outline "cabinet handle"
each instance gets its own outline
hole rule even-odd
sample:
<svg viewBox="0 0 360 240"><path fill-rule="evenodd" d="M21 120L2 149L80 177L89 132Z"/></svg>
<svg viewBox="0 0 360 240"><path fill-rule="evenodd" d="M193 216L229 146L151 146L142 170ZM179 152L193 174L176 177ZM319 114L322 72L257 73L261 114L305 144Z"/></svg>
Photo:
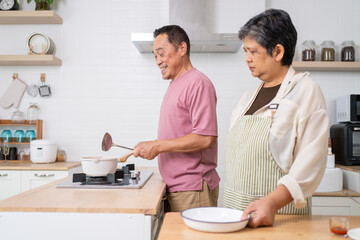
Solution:
<svg viewBox="0 0 360 240"><path fill-rule="evenodd" d="M48 174L44 173L40 174L39 173L35 173L34 176L37 177L52 177L56 175L53 174Z"/></svg>
<svg viewBox="0 0 360 240"><path fill-rule="evenodd" d="M0 177L7 177L9 175L6 173L2 174L0 174Z"/></svg>

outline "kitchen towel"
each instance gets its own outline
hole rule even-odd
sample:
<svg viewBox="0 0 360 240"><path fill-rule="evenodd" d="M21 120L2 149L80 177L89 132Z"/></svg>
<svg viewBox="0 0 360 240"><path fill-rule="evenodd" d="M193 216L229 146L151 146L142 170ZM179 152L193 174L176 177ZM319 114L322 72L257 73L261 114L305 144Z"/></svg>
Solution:
<svg viewBox="0 0 360 240"><path fill-rule="evenodd" d="M13 80L11 84L8 88L3 95L0 100L0 105L4 108L8 108L12 106L13 105L17 108L27 87L27 84L26 84L22 81L16 78L16 79Z"/></svg>

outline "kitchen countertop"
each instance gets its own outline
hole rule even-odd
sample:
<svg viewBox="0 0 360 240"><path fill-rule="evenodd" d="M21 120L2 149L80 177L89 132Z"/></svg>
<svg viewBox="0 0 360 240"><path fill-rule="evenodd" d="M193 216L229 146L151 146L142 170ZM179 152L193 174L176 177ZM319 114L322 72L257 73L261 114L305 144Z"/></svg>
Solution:
<svg viewBox="0 0 360 240"><path fill-rule="evenodd" d="M360 167L359 165L355 166L347 166L339 164L336 164L336 167L341 168L341 169L351 171L360 173Z"/></svg>
<svg viewBox="0 0 360 240"><path fill-rule="evenodd" d="M220 240L256 239L260 239L264 240L269 239L284 240L292 239L290 240L317 239L344 239L343 237L337 236L330 232L329 225L329 220L330 216L313 216L291 215L277 215L273 226L271 227L251 228L247 227L243 230L231 233L209 233L197 231L190 228L185 225L181 216L180 213L170 212L172 213L166 213L163 224L161 228L158 240L181 240L185 239L196 240L215 240L222 239ZM360 217L350 216L350 228L355 228L360 227Z"/></svg>
<svg viewBox="0 0 360 240"><path fill-rule="evenodd" d="M66 171L72 168L76 167L81 166L81 162L62 162L46 163L42 164L38 163L33 163L30 161L16 161L18 160L10 161L9 160L5 163L4 161L0 161L0 170L45 170L62 171Z"/></svg>
<svg viewBox="0 0 360 240"><path fill-rule="evenodd" d="M360 197L360 193L344 188L340 191L334 192L316 192L311 196L316 197L348 197L348 196L355 197Z"/></svg>
<svg viewBox="0 0 360 240"><path fill-rule="evenodd" d="M146 215L155 215L161 202L166 185L163 181L157 168L151 167L139 168L139 170L151 170L155 173L151 177L141 189L72 189L56 188L55 185L72 177L71 176L64 178L17 195L0 201L0 212L59 212L104 213L142 213Z"/></svg>

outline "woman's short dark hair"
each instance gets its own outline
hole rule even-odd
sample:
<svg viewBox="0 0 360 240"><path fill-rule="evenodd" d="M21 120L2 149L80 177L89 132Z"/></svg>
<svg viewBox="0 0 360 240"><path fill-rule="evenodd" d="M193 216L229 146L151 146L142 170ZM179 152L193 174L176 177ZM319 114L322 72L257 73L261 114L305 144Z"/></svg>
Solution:
<svg viewBox="0 0 360 240"><path fill-rule="evenodd" d="M187 55L190 56L190 41L188 36L184 29L177 25L167 25L157 29L153 32L154 39L155 38L159 35L164 33L167 34L168 41L173 45L176 50L178 50L178 47L181 42L185 42L187 46Z"/></svg>
<svg viewBox="0 0 360 240"><path fill-rule="evenodd" d="M268 54L271 56L274 49L277 44L280 44L284 46L285 50L284 56L281 62L283 66L284 65L291 66L295 52L296 43L297 39L297 32L294 26L288 13L283 10L277 9L270 9L256 16L251 19L240 29L239 33L239 37L242 41L246 37L250 37L257 41L260 45L266 49Z"/></svg>

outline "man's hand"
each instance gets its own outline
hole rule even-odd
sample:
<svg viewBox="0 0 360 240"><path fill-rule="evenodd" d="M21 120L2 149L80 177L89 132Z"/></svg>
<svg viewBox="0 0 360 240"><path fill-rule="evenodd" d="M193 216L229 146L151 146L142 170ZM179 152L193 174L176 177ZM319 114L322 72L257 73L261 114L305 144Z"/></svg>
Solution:
<svg viewBox="0 0 360 240"><path fill-rule="evenodd" d="M140 157L145 159L152 160L160 153L158 149L158 144L156 140L155 141L151 141L143 142L138 143L134 148L134 157Z"/></svg>

